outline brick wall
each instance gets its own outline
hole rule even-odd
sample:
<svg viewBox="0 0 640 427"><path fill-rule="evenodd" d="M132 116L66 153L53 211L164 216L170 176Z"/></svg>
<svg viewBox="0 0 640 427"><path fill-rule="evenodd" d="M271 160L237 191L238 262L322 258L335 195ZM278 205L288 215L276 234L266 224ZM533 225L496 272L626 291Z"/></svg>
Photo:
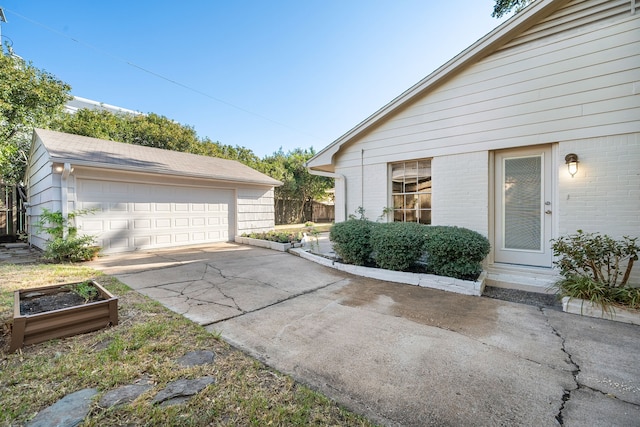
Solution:
<svg viewBox="0 0 640 427"><path fill-rule="evenodd" d="M432 221L434 225L451 225L468 228L488 237L488 216L489 190L488 179L489 175L488 162L488 151L436 157L432 160Z"/></svg>

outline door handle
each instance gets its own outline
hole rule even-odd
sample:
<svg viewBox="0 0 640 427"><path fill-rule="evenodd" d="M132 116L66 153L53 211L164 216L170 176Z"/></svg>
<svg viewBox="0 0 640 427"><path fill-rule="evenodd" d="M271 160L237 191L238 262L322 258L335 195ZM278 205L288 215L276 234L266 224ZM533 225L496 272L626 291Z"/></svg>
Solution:
<svg viewBox="0 0 640 427"><path fill-rule="evenodd" d="M550 210L546 210L545 212L546 214L550 214L553 212Z"/></svg>

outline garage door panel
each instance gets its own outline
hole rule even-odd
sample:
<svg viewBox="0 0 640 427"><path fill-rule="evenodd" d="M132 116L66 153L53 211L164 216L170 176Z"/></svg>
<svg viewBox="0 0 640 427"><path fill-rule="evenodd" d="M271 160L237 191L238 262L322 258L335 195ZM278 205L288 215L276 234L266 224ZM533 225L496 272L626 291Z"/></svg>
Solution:
<svg viewBox="0 0 640 427"><path fill-rule="evenodd" d="M108 221L108 230L116 230L114 231L123 230L128 230L129 228L129 221L127 220L112 220Z"/></svg>
<svg viewBox="0 0 640 427"><path fill-rule="evenodd" d="M234 194L232 190L227 190L130 183L77 179L77 205L79 209L97 208L93 214L76 218L78 227L82 232L96 236L105 253L139 249L198 243L228 241L230 237L229 226L234 204Z"/></svg>
<svg viewBox="0 0 640 427"><path fill-rule="evenodd" d="M138 220L133 220L133 228L136 230L141 230L139 229L147 230L151 229L151 219L140 219Z"/></svg>

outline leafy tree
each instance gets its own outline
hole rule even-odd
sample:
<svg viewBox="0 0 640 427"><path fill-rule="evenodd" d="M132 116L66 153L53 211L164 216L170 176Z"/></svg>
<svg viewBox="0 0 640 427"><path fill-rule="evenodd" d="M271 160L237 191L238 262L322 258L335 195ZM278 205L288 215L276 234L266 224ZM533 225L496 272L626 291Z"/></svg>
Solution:
<svg viewBox="0 0 640 427"><path fill-rule="evenodd" d="M81 109L74 114L63 115L52 124L53 129L63 132L126 143L216 157L234 160L253 166L259 161L258 157L249 149L242 147L233 147L206 139L202 140L198 138L196 131L192 127L181 124L163 116L152 113L145 115L136 115L100 110Z"/></svg>
<svg viewBox="0 0 640 427"><path fill-rule="evenodd" d="M275 200L285 201L297 208L290 215L289 221L300 222L304 220L305 207L314 200L326 197L326 190L333 187L333 179L312 175L308 171L304 164L316 153L313 149L304 149L298 148L285 154L281 149L270 156L265 157L259 165L258 169L270 176L283 182L284 185L275 189Z"/></svg>
<svg viewBox="0 0 640 427"><path fill-rule="evenodd" d="M499 18L508 13L515 8L516 13L523 9L526 6L534 0L496 0L493 11L492 17Z"/></svg>
<svg viewBox="0 0 640 427"><path fill-rule="evenodd" d="M69 94L70 86L43 70L38 69L31 64L18 57L10 55L0 55L0 179L7 183L17 183L22 179L26 165L33 127L47 127L51 120L62 113L65 102L71 98Z"/></svg>

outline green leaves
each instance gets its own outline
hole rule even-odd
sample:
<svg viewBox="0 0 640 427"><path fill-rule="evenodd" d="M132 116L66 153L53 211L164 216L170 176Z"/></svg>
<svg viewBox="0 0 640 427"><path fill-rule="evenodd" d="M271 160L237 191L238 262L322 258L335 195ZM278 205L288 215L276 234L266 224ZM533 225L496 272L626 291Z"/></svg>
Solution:
<svg viewBox="0 0 640 427"><path fill-rule="evenodd" d="M398 271L402 271L407 269L416 263L424 253L424 245L426 241L426 234L427 226L418 223L414 223L392 222L394 223L377 223L373 228L371 234L371 244L376 264L381 268Z"/></svg>
<svg viewBox="0 0 640 427"><path fill-rule="evenodd" d="M487 238L476 232L465 228L446 226L428 226L427 231L427 239L425 245L425 250L428 255L428 267L434 274L464 279L474 278L482 271L482 262L490 250L490 244Z"/></svg>
<svg viewBox="0 0 640 427"><path fill-rule="evenodd" d="M347 263L358 265L363 265L369 262L373 251L370 238L373 228L379 224L363 219L351 219L335 224L332 228L330 234L330 239L333 243L333 250Z"/></svg>
<svg viewBox="0 0 640 427"><path fill-rule="evenodd" d="M617 304L631 308L640 309L640 288L628 285L628 281L635 261L637 261L640 248L636 243L638 239L625 236L620 240L615 240L609 236L596 233L585 233L580 229L575 234L563 236L553 241L552 248L557 259L554 263L559 269L563 278L553 285L561 295L585 300L599 304L606 310L612 305Z"/></svg>
<svg viewBox="0 0 640 427"><path fill-rule="evenodd" d="M407 271L424 258L427 272L443 276L469 280L474 280L482 270L482 262L490 250L490 244L487 238L476 232L465 228L446 226L428 226L416 223L378 223L354 217L344 222L335 224L331 230L330 238L336 253L347 263L363 265L373 261L378 267L398 271Z"/></svg>
<svg viewBox="0 0 640 427"><path fill-rule="evenodd" d="M534 0L496 0L495 3L492 15L492 17L499 18L508 13L515 8L516 13L521 10Z"/></svg>
<svg viewBox="0 0 640 427"><path fill-rule="evenodd" d="M620 240L615 240L609 236L596 233L585 233L580 229L575 234L564 236L552 241L552 247L554 254L557 259L554 263L560 270L561 274L566 278L575 277L586 277L610 287L621 287L627 285L634 263L638 258L640 247L637 243L638 237L632 238L625 236Z"/></svg>
<svg viewBox="0 0 640 427"><path fill-rule="evenodd" d="M65 219L60 211L50 211L44 208L36 225L38 232L45 232L53 238L47 242L47 246L44 254L44 258L57 262L68 261L74 262L91 260L98 252L100 248L95 246L96 240L94 236L89 235L77 236L77 229L73 226L71 222L75 217L94 212L91 210L82 210L74 211L68 214L68 218ZM67 230L67 236L63 237L65 227Z"/></svg>
<svg viewBox="0 0 640 427"><path fill-rule="evenodd" d="M0 180L9 183L17 183L22 179L26 165L28 152L31 140L31 134L34 127L48 127L52 120L61 115L66 101L71 98L69 94L70 86L43 70L39 70L32 65L17 57L0 55Z"/></svg>

